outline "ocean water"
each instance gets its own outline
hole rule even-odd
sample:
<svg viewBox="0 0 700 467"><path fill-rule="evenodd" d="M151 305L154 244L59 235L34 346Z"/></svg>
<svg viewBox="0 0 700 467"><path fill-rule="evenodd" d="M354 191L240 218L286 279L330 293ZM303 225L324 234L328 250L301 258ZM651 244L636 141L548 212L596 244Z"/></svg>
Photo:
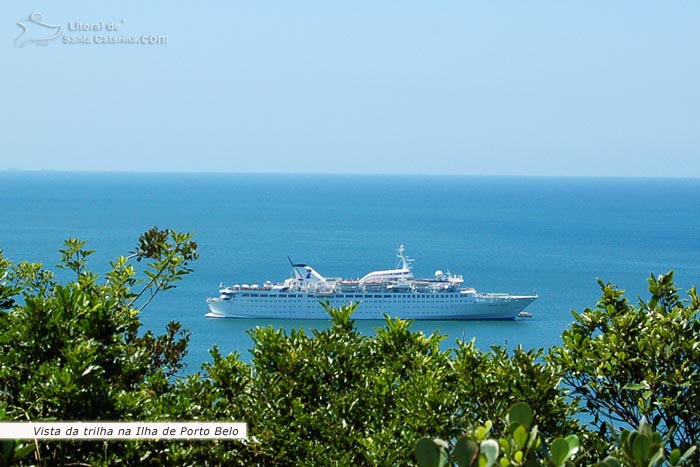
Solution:
<svg viewBox="0 0 700 467"><path fill-rule="evenodd" d="M415 259L414 275L428 277L437 269L464 275L465 284L481 291L522 293L537 291L540 297L528 309L534 318L512 322L415 322L412 329L445 334L444 348L452 346L456 339L474 339L483 350L495 345L547 348L559 344L562 331L572 322L571 311L594 306L600 293L596 277L616 284L627 291L630 299L647 298L646 279L651 275L676 270L676 282L683 290L700 283L700 179L567 178L438 176L289 175L15 172L0 172L0 248L11 261L37 261L52 269L59 260L63 239L75 236L89 241L88 247L97 251L90 259L91 269L104 272L111 260L134 249L139 234L153 226L194 232L202 256L193 266L195 271L174 289L161 294L142 315L144 326L160 333L169 320L178 320L192 332L187 372L197 371L215 343L225 352L238 351L248 361L252 342L245 330L259 326L318 328L328 326L326 321L296 321L207 319L205 297L217 295L219 283L257 283L289 277L288 257L308 264L327 276L359 277L372 270L395 267L397 246L405 244L407 254ZM370 333L383 322L357 322L362 332Z"/></svg>

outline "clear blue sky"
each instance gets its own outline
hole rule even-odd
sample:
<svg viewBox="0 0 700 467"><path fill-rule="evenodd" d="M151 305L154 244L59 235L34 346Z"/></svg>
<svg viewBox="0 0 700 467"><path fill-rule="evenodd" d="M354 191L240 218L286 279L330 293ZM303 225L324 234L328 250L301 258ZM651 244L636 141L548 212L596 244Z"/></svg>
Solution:
<svg viewBox="0 0 700 467"><path fill-rule="evenodd" d="M700 177L700 1L480 1L271 1L191 2L141 1L105 2L92 0L71 2L3 0L0 4L0 85L0 169L348 173L442 173L515 175L672 176ZM164 44L68 44L77 38L139 38L143 36L165 36ZM119 24L119 31L71 31L74 24ZM49 29L28 21L31 13L39 13L43 24L62 27L60 38L47 40Z"/></svg>

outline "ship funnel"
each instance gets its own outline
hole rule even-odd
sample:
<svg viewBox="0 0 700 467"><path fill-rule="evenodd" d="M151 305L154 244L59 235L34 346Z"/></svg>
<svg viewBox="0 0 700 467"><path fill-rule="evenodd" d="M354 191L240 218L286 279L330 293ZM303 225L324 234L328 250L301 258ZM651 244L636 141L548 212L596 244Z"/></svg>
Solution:
<svg viewBox="0 0 700 467"><path fill-rule="evenodd" d="M331 287L328 283L325 277L324 277L311 267L305 264L297 263L292 264L295 277L300 281L303 286L324 289L330 289Z"/></svg>

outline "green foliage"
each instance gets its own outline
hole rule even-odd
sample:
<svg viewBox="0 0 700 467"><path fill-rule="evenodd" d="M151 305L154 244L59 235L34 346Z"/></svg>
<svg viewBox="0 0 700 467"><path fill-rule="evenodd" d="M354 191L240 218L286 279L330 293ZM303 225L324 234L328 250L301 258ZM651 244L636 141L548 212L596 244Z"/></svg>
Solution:
<svg viewBox="0 0 700 467"><path fill-rule="evenodd" d="M248 371L235 356L224 358L213 351L214 362L205 366L206 376L189 378L173 390L176 395L187 387L185 400L192 401L197 417L229 416L247 421L252 437L246 444L235 448L241 463L296 465L408 465L416 438L427 432L448 439L460 433L465 420L473 420L471 408L478 406L489 413L506 414L508 409L498 398L526 397L543 407L552 408L550 427L576 427L575 421L568 417L572 409L555 390L559 378L537 362L541 353L518 350L511 355L503 349L486 353L477 350L472 343L462 345L460 354L439 349L443 337L436 333L428 336L410 330L411 321L387 318L373 336L361 335L350 318L357 304L334 309L325 304L332 321L328 329L310 331L298 330L286 331L269 327L251 329L253 359ZM186 404L182 404L177 415L186 417ZM518 383L512 381L525 375L527 379ZM479 367L470 366L474 362L481 362Z"/></svg>
<svg viewBox="0 0 700 467"><path fill-rule="evenodd" d="M350 316L357 304L334 310L326 306L333 321L328 329L322 331L314 330L310 336L302 330L287 332L270 328L257 328L250 332L254 342L252 369L255 376L251 394L255 402L247 420L259 443L269 449L276 459L288 465L367 465L399 465L408 458L413 442L424 427L437 423L445 430L451 425L449 419L455 408L450 403L455 380L449 355L439 350L440 336L409 332L407 321L387 319L385 327L378 330L375 339L359 334Z"/></svg>
<svg viewBox="0 0 700 467"><path fill-rule="evenodd" d="M177 323L169 323L163 335L140 331L140 314L159 292L171 288L190 271L189 263L197 258L196 245L188 234L154 228L143 234L131 255L113 260L111 268L102 278L87 268L92 252L81 239L66 240L60 266L74 278L63 284L40 264L22 263L14 265L0 255L0 321L0 406L8 409L0 415L15 420L211 420L248 422L249 438L243 441L210 441L44 442L33 445L7 439L0 444L0 463L26 465L137 465L142 466L197 465L411 465L414 457L420 465L499 466L552 466L587 465L638 467L687 465L694 460L700 399L698 298L694 288L685 302L679 299L671 274L650 279L651 299L634 308L614 286L601 283L603 295L596 310L585 310L565 333L563 345L544 358L543 351L494 347L484 353L473 342L457 342L454 349L444 351L439 348L444 336L411 331L411 321L387 318L372 336L359 334L351 317L358 304L335 308L323 303L332 321L326 330L284 330L261 326L248 331L253 341L252 363L243 363L238 354L223 356L215 346L199 373L179 377L190 334ZM580 427L576 419L577 402L583 401L600 433L596 434ZM576 398L569 400L559 384L563 380ZM627 423L620 433L605 421ZM505 420L498 425L481 420Z"/></svg>
<svg viewBox="0 0 700 467"><path fill-rule="evenodd" d="M147 245L148 249L139 248L133 258L148 259L142 280L126 258L118 258L102 284L96 274L87 270L87 259L93 252L85 249L86 241L66 239L59 268L75 272L75 279L65 284L56 282L53 275L39 264L21 263L15 266L0 256L0 276L4 277L0 298L7 311L0 314L0 403L6 406L11 417L26 420L120 420L139 418L148 400L170 389L167 379L181 368L190 333L182 330L179 323L170 323L165 335L156 337L150 331L139 337L139 313L159 291L172 287L172 283L189 272L187 263L197 258L196 247L189 235L155 228L141 236L140 245ZM106 451L96 443L43 443L34 454L46 465L57 465L59 461L67 463L96 455L104 458ZM120 445L110 443L108 450L120 451ZM146 297L136 309L141 297Z"/></svg>
<svg viewBox="0 0 700 467"><path fill-rule="evenodd" d="M6 467L18 464L20 460L34 451L34 445L18 440L0 440L0 467Z"/></svg>
<svg viewBox="0 0 700 467"><path fill-rule="evenodd" d="M502 419L508 412L510 407L517 402L526 402L538 413L547 413L547 418L541 421L540 430L547 435L552 436L578 431L578 425L574 417L575 407L565 400L559 388L559 375L554 369L543 362L543 351L528 350L518 347L510 353L504 347L493 347L490 352L483 352L476 348L475 341L467 343L458 341L454 363L458 379L457 390L460 396L459 407L458 426L473 426L479 419Z"/></svg>
<svg viewBox="0 0 700 467"><path fill-rule="evenodd" d="M473 467L572 467L578 465L587 465L595 467L658 467L686 465L687 461L695 451L695 446L682 453L676 448L668 456L663 444L661 434L653 430L650 425L643 421L637 430L623 430L617 439L614 453L601 461L590 464L584 464L584 456L580 455L582 447L578 436L572 434L565 437L558 437L550 441L531 423L535 420L530 405L520 402L512 406L505 420L503 434L497 439L487 437L493 425L490 421L467 434L458 438L454 444L438 439L420 438L414 447L414 455L420 467L442 467L446 466Z"/></svg>
<svg viewBox="0 0 700 467"><path fill-rule="evenodd" d="M686 460L690 458L696 450L696 446L692 446L683 453L677 448L673 449L668 457L664 446L664 442L660 433L656 431L643 418L637 430L623 430L617 439L618 455L623 465L628 465L636 467L676 466L685 465Z"/></svg>
<svg viewBox="0 0 700 467"><path fill-rule="evenodd" d="M537 407L550 407L552 431L576 425L569 417L572 409L557 391L558 378L538 361L542 353L517 349L512 354L501 348L484 354L471 343L460 343L458 352L440 350L443 336L410 331L411 321L387 318L374 337L359 334L351 317L357 303L336 309L324 304L332 321L329 329L312 331L257 328L249 331L254 343L252 364L242 364L238 355L223 356L214 347L211 362L202 367L203 372L173 381L168 378L179 370L189 337L173 322L161 337L148 332L139 336L139 312L159 290L165 290L189 270L186 263L197 256L188 236L153 229L143 235L133 255L117 259L102 280L88 270L87 261L91 254L83 241L71 239L66 242L60 266L75 274L75 281L60 285L38 265L20 268L5 265L12 274L4 296L11 299L21 292L23 305L12 304L11 311L0 315L5 324L0 335L2 396L17 416L28 419L246 420L252 437L246 442L180 442L132 441L125 443L42 443L37 455L45 465L88 461L93 465L217 465L225 460L228 465L407 465L416 439L427 431L449 439L474 417L475 409L500 417L508 407L502 400L525 399ZM133 260L148 260L143 276L139 278ZM483 397L496 391L498 397Z"/></svg>
<svg viewBox="0 0 700 467"><path fill-rule="evenodd" d="M0 311L9 309L14 305L15 301L12 297L16 295L19 291L16 287L12 287L12 285L8 285L7 279L9 275L12 265L10 261L3 257L3 250L0 249Z"/></svg>
<svg viewBox="0 0 700 467"><path fill-rule="evenodd" d="M0 467L6 467L18 464L21 459L27 456L35 450L34 445L26 441L9 439L0 439ZM4 405L0 405L0 423L10 420L7 414L6 408Z"/></svg>
<svg viewBox="0 0 700 467"><path fill-rule="evenodd" d="M416 444L414 453L420 467L440 467L448 465L456 465L460 467L485 467L498 466L502 467L535 466L562 467L573 465L572 460L579 451L579 438L575 435L557 438L549 445L545 444L543 436L539 431L537 425L533 425L534 418L532 409L528 404L520 402L513 405L506 416L501 436L497 439L488 437L494 425L489 421L485 424L458 438L454 445L442 440L420 439Z"/></svg>
<svg viewBox="0 0 700 467"><path fill-rule="evenodd" d="M695 443L700 432L700 335L700 304L695 287L688 292L689 300L681 301L671 273L649 278L650 298L648 302L640 301L638 306L630 305L623 292L612 285L599 282L603 293L596 309L586 309L582 314L574 313L575 322L562 334L563 345L552 350L549 360L560 370L573 395L582 400L584 409L592 416L592 421L602 435L609 431L608 424L612 422L624 427L639 426L643 420L649 420L652 428L659 431L672 448L688 449Z"/></svg>

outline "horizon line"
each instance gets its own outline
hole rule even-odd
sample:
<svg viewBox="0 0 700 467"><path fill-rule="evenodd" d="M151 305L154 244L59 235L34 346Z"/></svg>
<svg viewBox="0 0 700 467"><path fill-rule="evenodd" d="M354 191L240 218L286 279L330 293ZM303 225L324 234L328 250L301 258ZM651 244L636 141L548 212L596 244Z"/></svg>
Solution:
<svg viewBox="0 0 700 467"><path fill-rule="evenodd" d="M384 176L407 177L472 177L477 178L481 177L488 178L578 178L583 179L587 178L596 179L660 179L683 180L696 180L700 177L684 175L667 175L661 176L616 174L612 175L570 174L508 174L486 173L419 173L397 172L271 172L243 171L239 172L233 171L210 171L204 170L198 171L176 170L148 170L138 169L134 170L126 169L85 170L75 169L49 169L45 168L35 169L10 168L0 168L0 173L35 173L86 174L126 174L201 175L263 175L286 176Z"/></svg>

